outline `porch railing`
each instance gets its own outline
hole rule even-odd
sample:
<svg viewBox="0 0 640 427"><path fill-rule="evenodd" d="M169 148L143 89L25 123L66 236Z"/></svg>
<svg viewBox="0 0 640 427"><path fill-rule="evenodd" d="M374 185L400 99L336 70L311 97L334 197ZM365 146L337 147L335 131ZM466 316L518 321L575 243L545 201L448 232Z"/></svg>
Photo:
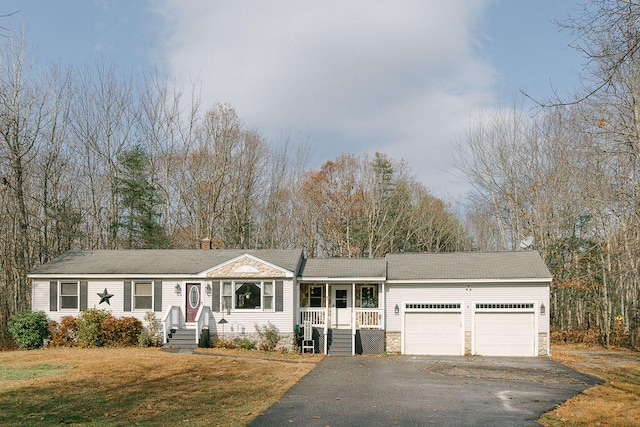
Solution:
<svg viewBox="0 0 640 427"><path fill-rule="evenodd" d="M210 307L203 305L201 305L196 315L195 322L196 320L195 340L197 345L199 344L200 334L205 327L209 329L209 324L211 313Z"/></svg>
<svg viewBox="0 0 640 427"><path fill-rule="evenodd" d="M354 308L354 322L353 320L354 329L384 329L383 318L384 320L384 310L380 308Z"/></svg>
<svg viewBox="0 0 640 427"><path fill-rule="evenodd" d="M164 343L167 344L168 335L171 329L179 329L181 325L181 320L182 316L180 306L169 306L166 311L164 315L162 320L163 330L163 335Z"/></svg>
<svg viewBox="0 0 640 427"><path fill-rule="evenodd" d="M327 308L317 307L300 307L300 315L299 324L303 325L306 320L312 323L312 327L319 327L326 328L327 324L328 314Z"/></svg>

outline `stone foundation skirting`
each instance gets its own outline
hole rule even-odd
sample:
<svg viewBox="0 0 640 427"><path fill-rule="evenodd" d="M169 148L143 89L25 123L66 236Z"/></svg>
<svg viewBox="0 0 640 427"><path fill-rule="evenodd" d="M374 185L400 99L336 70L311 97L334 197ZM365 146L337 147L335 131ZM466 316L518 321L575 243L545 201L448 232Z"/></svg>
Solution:
<svg viewBox="0 0 640 427"><path fill-rule="evenodd" d="M385 341L386 353L393 354L397 354L401 353L401 332L389 332L387 331L385 335Z"/></svg>
<svg viewBox="0 0 640 427"><path fill-rule="evenodd" d="M548 334L543 332L538 334L538 356L549 356L547 349L548 347Z"/></svg>
<svg viewBox="0 0 640 427"><path fill-rule="evenodd" d="M472 339L471 332L469 331L465 331L464 352L465 356L470 356L472 353Z"/></svg>
<svg viewBox="0 0 640 427"><path fill-rule="evenodd" d="M226 340L232 340L236 341L244 339L252 340L256 344L256 348L260 348L261 340L258 334L254 332L248 333L228 332L223 334L221 333L217 334L218 338ZM289 351L294 351L297 347L297 343L295 343L295 334L291 333L280 333L280 339L276 347L276 351L282 350ZM212 334L211 340L216 336L216 334Z"/></svg>

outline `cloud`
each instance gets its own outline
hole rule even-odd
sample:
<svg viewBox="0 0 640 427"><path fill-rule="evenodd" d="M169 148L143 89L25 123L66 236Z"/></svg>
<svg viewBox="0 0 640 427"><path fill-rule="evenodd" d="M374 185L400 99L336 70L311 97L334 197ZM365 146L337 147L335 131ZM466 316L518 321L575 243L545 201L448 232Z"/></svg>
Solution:
<svg viewBox="0 0 640 427"><path fill-rule="evenodd" d="M450 162L452 140L468 125L470 114L489 100L496 72L479 55L474 30L488 3L482 0L426 1L326 1L318 2L288 1L248 2L165 0L158 9L163 19L163 61L170 76L187 84L199 76L205 106L228 101L246 122L272 141L285 133L305 136L320 162L331 159L343 152L357 153L379 151L407 160L418 177L437 194L443 195L453 190L443 173Z"/></svg>

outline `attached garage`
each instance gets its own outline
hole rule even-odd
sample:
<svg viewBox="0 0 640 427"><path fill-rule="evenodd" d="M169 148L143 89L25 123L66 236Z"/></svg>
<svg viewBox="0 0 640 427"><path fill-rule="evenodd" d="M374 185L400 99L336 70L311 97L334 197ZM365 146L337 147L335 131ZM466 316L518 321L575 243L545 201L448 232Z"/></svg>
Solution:
<svg viewBox="0 0 640 427"><path fill-rule="evenodd" d="M533 251L506 252L435 253L427 254L390 254L386 256L388 277L384 288L386 351L415 355L471 355L532 357L549 355L549 292L552 276L539 254Z"/></svg>
<svg viewBox="0 0 640 427"><path fill-rule="evenodd" d="M463 320L460 303L406 303L404 313L404 332L403 336L404 354L425 355L464 355L464 347Z"/></svg>
<svg viewBox="0 0 640 427"><path fill-rule="evenodd" d="M533 303L484 303L475 305L474 322L474 354L489 356L537 356L536 341L536 318Z"/></svg>

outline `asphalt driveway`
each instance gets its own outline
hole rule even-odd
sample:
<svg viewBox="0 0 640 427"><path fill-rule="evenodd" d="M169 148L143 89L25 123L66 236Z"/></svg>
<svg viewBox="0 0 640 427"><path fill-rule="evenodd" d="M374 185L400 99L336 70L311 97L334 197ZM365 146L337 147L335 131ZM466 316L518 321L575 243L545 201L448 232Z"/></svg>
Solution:
<svg viewBox="0 0 640 427"><path fill-rule="evenodd" d="M437 357L433 356L359 356L355 357L327 357L322 361L281 399L253 422L251 426L419 426L423 425L468 426L531 426L539 416L571 397L600 382L597 378L580 373L546 358Z"/></svg>

